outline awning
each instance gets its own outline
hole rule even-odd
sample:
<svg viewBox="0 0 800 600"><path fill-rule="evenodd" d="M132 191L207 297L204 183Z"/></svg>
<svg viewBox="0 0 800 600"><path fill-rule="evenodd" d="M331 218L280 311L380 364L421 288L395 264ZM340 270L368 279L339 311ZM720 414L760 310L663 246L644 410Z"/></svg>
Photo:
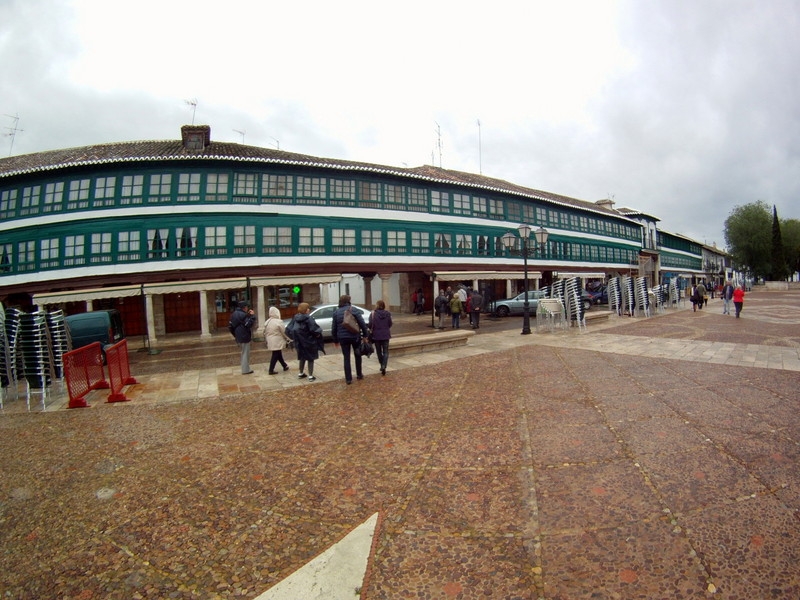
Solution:
<svg viewBox="0 0 800 600"><path fill-rule="evenodd" d="M600 278L605 279L607 276L607 274L603 272L564 272L558 271L557 273L558 279L565 279L578 277L581 278Z"/></svg>
<svg viewBox="0 0 800 600"><path fill-rule="evenodd" d="M200 291L211 291L235 289L243 289L249 286L286 286L300 284L322 284L335 283L341 280L341 275L320 274L314 275L267 277L239 278L156 283L132 286L97 288L38 294L33 295L33 303L39 306L77 301L88 301L111 298L121 298L141 295L143 291L147 295L160 294L184 293Z"/></svg>
<svg viewBox="0 0 800 600"><path fill-rule="evenodd" d="M433 275L437 280L454 281L471 280L495 280L499 279L506 280L512 280L521 279L525 276L522 272L514 271L442 271L438 272L434 272ZM532 279L541 279L542 273L538 271L528 271L528 277Z"/></svg>

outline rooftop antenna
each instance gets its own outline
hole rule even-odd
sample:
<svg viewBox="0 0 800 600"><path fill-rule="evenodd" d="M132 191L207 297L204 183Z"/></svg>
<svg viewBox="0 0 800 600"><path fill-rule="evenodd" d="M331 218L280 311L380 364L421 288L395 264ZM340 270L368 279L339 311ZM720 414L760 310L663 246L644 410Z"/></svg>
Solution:
<svg viewBox="0 0 800 600"><path fill-rule="evenodd" d="M15 138L17 132L25 131L18 128L19 118L18 114L16 115L9 115L7 114L5 115L13 120L13 127L5 127L3 128L9 132L3 135L5 135L11 138L10 148L8 157L12 155Z"/></svg>
<svg viewBox="0 0 800 600"><path fill-rule="evenodd" d="M280 143L278 139L271 136L267 136L271 138L270 139L274 140L276 147L277 150L280 150Z"/></svg>
<svg viewBox="0 0 800 600"><path fill-rule="evenodd" d="M244 144L246 131L245 130L233 129L233 131L239 133L242 137L242 144Z"/></svg>
<svg viewBox="0 0 800 600"><path fill-rule="evenodd" d="M185 100L186 104L192 107L192 120L191 124L194 125L195 121L195 116L197 104L198 102L196 98L189 100Z"/></svg>
<svg viewBox="0 0 800 600"><path fill-rule="evenodd" d="M479 174L483 175L482 174L482 160L481 137L481 123L479 119L477 119L478 134L479 164Z"/></svg>
<svg viewBox="0 0 800 600"><path fill-rule="evenodd" d="M439 168L442 168L442 149L441 130L440 125L436 121L436 126L437 136L437 144L439 156Z"/></svg>

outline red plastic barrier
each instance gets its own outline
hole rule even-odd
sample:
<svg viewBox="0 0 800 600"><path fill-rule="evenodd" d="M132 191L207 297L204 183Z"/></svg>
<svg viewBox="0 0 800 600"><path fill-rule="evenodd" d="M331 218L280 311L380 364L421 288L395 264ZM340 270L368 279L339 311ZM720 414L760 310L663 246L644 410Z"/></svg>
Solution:
<svg viewBox="0 0 800 600"><path fill-rule="evenodd" d="M130 374L129 359L127 348L127 340L125 338L116 344L106 349L106 357L111 389L107 402L121 402L129 400L122 392L122 388L126 385L132 385L138 383Z"/></svg>
<svg viewBox="0 0 800 600"><path fill-rule="evenodd" d="M93 389L109 388L109 384L104 377L102 347L98 341L88 345L66 353L63 356L64 375L70 399L67 408L80 408L89 406L85 399L86 394Z"/></svg>

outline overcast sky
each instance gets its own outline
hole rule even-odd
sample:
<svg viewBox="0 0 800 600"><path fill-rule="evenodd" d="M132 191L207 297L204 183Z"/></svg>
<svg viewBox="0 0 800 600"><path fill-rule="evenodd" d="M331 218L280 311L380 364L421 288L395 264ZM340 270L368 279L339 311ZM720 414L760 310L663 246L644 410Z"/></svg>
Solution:
<svg viewBox="0 0 800 600"><path fill-rule="evenodd" d="M408 167L429 164L496 177L525 186L590 201L613 197L617 207L631 207L657 217L665 230L724 247L723 222L735 206L762 200L777 207L780 218L800 217L800 0L623 0L476 2L470 0L382 2L237 0L0 0L0 132L9 134L19 116L16 135L0 137L0 156L109 142L179 138L181 125L193 122L211 125L212 138L326 157Z"/></svg>

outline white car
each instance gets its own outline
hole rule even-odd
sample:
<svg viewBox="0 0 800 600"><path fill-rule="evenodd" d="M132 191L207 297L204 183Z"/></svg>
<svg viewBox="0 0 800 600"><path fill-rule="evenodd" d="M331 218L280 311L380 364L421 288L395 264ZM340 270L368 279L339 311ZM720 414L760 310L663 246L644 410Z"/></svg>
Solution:
<svg viewBox="0 0 800 600"><path fill-rule="evenodd" d="M332 320L334 312L339 308L338 304L324 304L312 306L309 314L323 330L323 339L330 340L332 337ZM352 304L353 313L360 313L366 324L368 320L370 311L361 307ZM288 327L292 319L284 319L284 325Z"/></svg>

